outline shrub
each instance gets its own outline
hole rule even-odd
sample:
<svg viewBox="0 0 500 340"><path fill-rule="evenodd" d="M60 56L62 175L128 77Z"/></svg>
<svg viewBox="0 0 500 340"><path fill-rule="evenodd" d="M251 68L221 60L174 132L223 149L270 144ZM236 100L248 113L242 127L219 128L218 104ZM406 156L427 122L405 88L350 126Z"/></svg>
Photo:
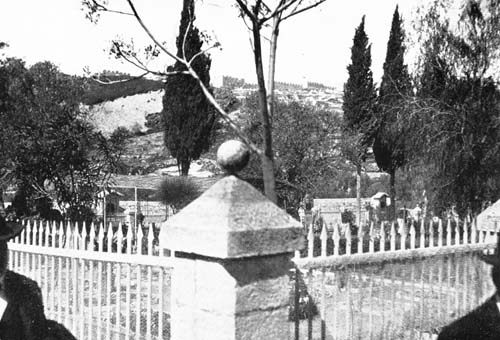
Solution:
<svg viewBox="0 0 500 340"><path fill-rule="evenodd" d="M175 210L180 210L201 195L201 191L197 184L190 178L185 176L181 176L177 177L168 177L161 183L158 194L159 198L167 205L173 206Z"/></svg>

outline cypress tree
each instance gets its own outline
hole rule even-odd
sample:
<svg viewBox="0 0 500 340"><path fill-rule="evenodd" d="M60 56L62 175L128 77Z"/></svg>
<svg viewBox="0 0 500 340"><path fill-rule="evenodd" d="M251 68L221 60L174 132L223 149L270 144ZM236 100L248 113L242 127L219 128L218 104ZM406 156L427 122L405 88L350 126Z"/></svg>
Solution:
<svg viewBox="0 0 500 340"><path fill-rule="evenodd" d="M364 29L365 23L365 16L363 16L360 25L356 28L351 51L351 63L347 68L349 77L344 86L343 101L343 139L342 148L344 156L348 159L356 166L357 180L357 198L358 202L357 225L359 226L360 222L361 208L361 175L362 165L366 158L368 149L372 135L371 130L371 126L373 119L373 112L377 98L371 69L371 47Z"/></svg>
<svg viewBox="0 0 500 340"><path fill-rule="evenodd" d="M395 217L395 174L397 169L402 167L405 163L405 131L402 131L401 124L398 124L398 120L404 113L403 105L401 105L408 95L411 95L411 83L407 68L404 62L405 47L404 43L405 37L405 33L403 27L403 21L396 6L393 17L390 34L387 47L386 58L383 67L384 71L379 92L377 115L378 127L374 141L373 150L376 162L380 169L386 172L390 175L390 194L393 201L392 208L392 217Z"/></svg>
<svg viewBox="0 0 500 340"><path fill-rule="evenodd" d="M214 110L194 78L187 74L176 74L168 77L165 86L165 92L163 100L163 112L165 124L165 144L171 154L177 161L180 174L187 177L192 160L199 159L202 153L208 150L211 139L211 133L216 116ZM203 83L208 87L210 83L210 76L211 58L205 53L198 54L202 49L203 42L199 31L193 24L195 18L194 13L194 0L184 0L180 23L179 34L176 41L177 51L177 56L189 60L197 54L191 65ZM186 70L185 65L178 61L168 70L180 72Z"/></svg>
<svg viewBox="0 0 500 340"><path fill-rule="evenodd" d="M344 86L343 101L342 107L343 111L344 128L355 132L359 132L365 134L371 121L376 100L376 94L371 67L371 44L368 43L368 38L364 30L365 22L365 15L362 20L355 33L351 50L351 64L347 67L349 78Z"/></svg>

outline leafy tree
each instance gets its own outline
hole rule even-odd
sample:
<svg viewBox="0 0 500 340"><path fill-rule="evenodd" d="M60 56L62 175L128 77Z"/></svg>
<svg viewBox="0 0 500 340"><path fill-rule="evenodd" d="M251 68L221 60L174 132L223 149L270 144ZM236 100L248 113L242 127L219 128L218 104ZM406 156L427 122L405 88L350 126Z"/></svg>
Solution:
<svg viewBox="0 0 500 340"><path fill-rule="evenodd" d="M374 109L377 97L371 69L371 46L368 42L368 38L364 30L365 22L365 17L363 16L361 23L356 29L351 50L351 64L347 67L349 76L344 88L342 110L343 108L343 134L341 146L342 152L345 157L354 164L356 168L357 180L357 190L356 190L358 202L357 225L360 223L361 211L361 176L362 166L366 159L371 140Z"/></svg>
<svg viewBox="0 0 500 340"><path fill-rule="evenodd" d="M442 2L434 1L417 21L422 48L420 58L418 102L412 105L413 114L410 121L415 132L413 141L414 149L419 150L419 160L429 165L428 170L434 189L432 202L438 212L455 204L461 214L470 208L476 212L480 211L483 202L497 199L500 194L500 159L499 155L500 129L498 118L500 114L500 92L494 78L499 59L500 39L500 7L497 0L468 0L460 9L460 20L456 23L452 22L447 14L454 5L448 1Z"/></svg>
<svg viewBox="0 0 500 340"><path fill-rule="evenodd" d="M339 118L329 111L294 101L288 102L277 100L275 104L275 113L273 121L273 141L276 157L276 165L275 174L278 186L285 189L278 192L283 204L295 206L306 192L315 197L322 192L328 181L324 178L335 178L337 167L335 143L335 138L338 134ZM241 108L242 116L245 120L244 125L244 131L251 139L253 143L260 145L262 141L260 122L256 117L259 113L259 99L257 93L253 93L245 99ZM242 173L243 177L262 178L259 164L254 157L252 162Z"/></svg>
<svg viewBox="0 0 500 340"><path fill-rule="evenodd" d="M49 197L70 217L76 219L82 217L82 213L88 214L100 187L108 178L120 153L122 141L106 139L84 120L85 112L80 111L79 101L81 88L77 84L74 78L63 74L50 62L37 63L27 70L21 60L9 59L2 63L0 70L2 106L0 112L2 143L2 168L9 173L32 204L44 197Z"/></svg>
<svg viewBox="0 0 500 340"><path fill-rule="evenodd" d="M411 93L411 83L407 67L404 61L405 47L404 43L405 37L405 33L403 27L403 21L396 6L393 16L385 61L383 67L384 71L379 91L378 105L377 110L377 129L374 140L373 146L373 150L376 162L380 169L388 173L390 177L390 195L393 201L392 208L392 217L395 216L395 203L396 199L395 184L395 176L396 170L404 165L406 160L405 147L405 137L407 132L402 125L397 124L402 115L406 112L401 104Z"/></svg>
<svg viewBox="0 0 500 340"><path fill-rule="evenodd" d="M211 131L215 120L215 112L194 78L186 74L178 74L167 78L163 103L163 107L165 127L165 143L172 156L177 159L180 174L187 177L191 161L199 158L209 148ZM180 26L177 41L178 57L190 60L196 55L200 54L203 42L197 28L193 26L194 18L194 0L184 0ZM192 63L193 70L197 73L204 85L209 89L210 83L210 72L211 59L205 54L201 54ZM186 66L177 60L172 71L182 72L186 70Z"/></svg>

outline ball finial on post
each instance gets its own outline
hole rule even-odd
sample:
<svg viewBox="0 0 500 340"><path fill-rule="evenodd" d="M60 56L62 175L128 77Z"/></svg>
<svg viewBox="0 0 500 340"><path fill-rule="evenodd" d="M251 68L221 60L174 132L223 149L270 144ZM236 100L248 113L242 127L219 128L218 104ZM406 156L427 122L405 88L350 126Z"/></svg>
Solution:
<svg viewBox="0 0 500 340"><path fill-rule="evenodd" d="M250 158L250 152L247 146L242 142L238 140L229 140L220 145L217 152L217 162L222 169L227 173L233 175L240 171L247 165Z"/></svg>

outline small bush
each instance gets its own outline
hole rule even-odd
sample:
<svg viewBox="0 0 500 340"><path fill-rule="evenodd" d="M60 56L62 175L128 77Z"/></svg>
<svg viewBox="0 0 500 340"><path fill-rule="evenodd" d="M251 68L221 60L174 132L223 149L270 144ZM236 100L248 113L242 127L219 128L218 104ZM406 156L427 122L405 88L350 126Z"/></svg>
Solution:
<svg viewBox="0 0 500 340"><path fill-rule="evenodd" d="M158 194L159 198L167 205L173 206L176 210L180 210L201 195L201 192L197 184L193 182L191 178L184 176L180 176L178 177L168 177L161 183Z"/></svg>

